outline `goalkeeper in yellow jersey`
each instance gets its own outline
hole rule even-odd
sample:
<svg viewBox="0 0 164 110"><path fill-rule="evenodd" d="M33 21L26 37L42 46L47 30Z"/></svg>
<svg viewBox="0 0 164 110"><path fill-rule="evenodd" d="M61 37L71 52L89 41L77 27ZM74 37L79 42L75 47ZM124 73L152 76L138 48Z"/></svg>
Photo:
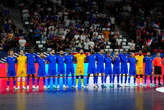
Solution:
<svg viewBox="0 0 164 110"><path fill-rule="evenodd" d="M79 54L76 54L75 57L77 61L76 74L76 85L78 85L79 74L80 76L81 74L81 81L82 87L84 87L83 84L84 70L84 61L86 57L86 56L83 51L82 49L81 49Z"/></svg>
<svg viewBox="0 0 164 110"><path fill-rule="evenodd" d="M17 80L18 84L18 90L20 87L20 79L22 76L23 82L23 87L25 90L25 84L26 70L26 66L27 58L24 54L24 51L22 50L20 50L20 54L17 58L17 72L18 82Z"/></svg>
<svg viewBox="0 0 164 110"><path fill-rule="evenodd" d="M137 76L140 76L140 84L142 87L142 78L144 73L143 72L143 63L144 55L143 57L142 52L141 49L136 57L135 57L137 61L136 66L136 70Z"/></svg>

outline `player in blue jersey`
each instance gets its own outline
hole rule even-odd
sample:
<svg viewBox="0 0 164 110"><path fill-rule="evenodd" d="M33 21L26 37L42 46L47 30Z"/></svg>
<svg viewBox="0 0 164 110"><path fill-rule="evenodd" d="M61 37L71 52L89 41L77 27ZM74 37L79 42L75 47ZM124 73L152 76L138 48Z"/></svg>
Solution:
<svg viewBox="0 0 164 110"><path fill-rule="evenodd" d="M115 75L117 75L117 86L120 87L119 83L120 69L120 60L119 53L117 52L115 52L115 56L113 58L113 75L114 73L113 78L113 84L115 82L114 79L115 79Z"/></svg>
<svg viewBox="0 0 164 110"><path fill-rule="evenodd" d="M35 64L37 57L38 56L34 53L34 49L30 49L30 52L26 54L27 58L27 76L28 74L27 79L27 85L29 85L29 80L31 75L32 77L33 85L35 82L35 76L34 76L36 72L35 68ZM35 88L35 86L32 87Z"/></svg>
<svg viewBox="0 0 164 110"><path fill-rule="evenodd" d="M65 67L64 64L65 60L64 53L61 49L60 53L61 54L57 56L58 68L58 85L59 83L59 78L62 77L63 77L63 83L64 85L63 85L65 89Z"/></svg>
<svg viewBox="0 0 164 110"><path fill-rule="evenodd" d="M147 52L147 56L144 57L145 67L145 82L144 86L146 86L147 75L148 76L150 76L151 85L152 87L152 64L153 58L152 60L151 53L149 52Z"/></svg>
<svg viewBox="0 0 164 110"><path fill-rule="evenodd" d="M9 84L10 77L11 78L13 78L14 82L13 80L14 84L15 85L16 85L16 81L15 80L16 74L15 65L17 62L16 56L15 58L14 55L14 51L13 50L9 50L8 54L9 52L9 55L6 60L6 70L8 78L7 83L8 86Z"/></svg>
<svg viewBox="0 0 164 110"><path fill-rule="evenodd" d="M87 88L89 83L89 78L91 74L93 74L94 86L95 88L97 84L96 79L96 63L95 65L96 59L96 55L95 55L93 50L91 52L90 51L86 57L87 61L88 59L88 69L87 74L88 72L87 83Z"/></svg>
<svg viewBox="0 0 164 110"><path fill-rule="evenodd" d="M48 76L53 78L53 84L55 83L56 69L56 62L57 56L55 54L55 50L52 49L50 53L46 59L48 64ZM55 85L54 86L54 88L56 88ZM50 82L50 81L51 80L47 81Z"/></svg>
<svg viewBox="0 0 164 110"><path fill-rule="evenodd" d="M133 75L134 79L134 86L138 86L136 84L136 63L137 61L135 57L134 53L131 53L129 59L128 57L129 66L130 64L129 71L129 77L128 82L129 84L128 85L130 86L130 80Z"/></svg>
<svg viewBox="0 0 164 110"><path fill-rule="evenodd" d="M44 56L43 52L41 52L39 57L37 57L37 62L39 66L38 69L38 75L37 73L38 81L36 82L39 82L39 80L42 76L43 77L44 85L45 83L46 71L45 67L46 63L46 60ZM38 85L39 85L39 84L38 83ZM37 88L38 88L38 87L37 86Z"/></svg>
<svg viewBox="0 0 164 110"><path fill-rule="evenodd" d="M123 73L125 76L125 82L124 82L126 85L127 79L128 70L128 66L127 62L128 64L128 59L129 55L127 53L125 49L123 52L123 54L119 54L119 55L121 62L121 85L123 82Z"/></svg>
<svg viewBox="0 0 164 110"><path fill-rule="evenodd" d="M97 56L96 60L97 58L97 73L98 73L96 77L96 83L98 79L98 75L101 74L101 78L102 88L104 86L103 82L104 84L104 71L105 73L104 66L104 58L105 60L104 50L100 50L100 53L97 53L96 58Z"/></svg>
<svg viewBox="0 0 164 110"><path fill-rule="evenodd" d="M70 73L72 77L72 88L74 88L74 79L77 77L74 77L74 67L73 63L74 57L71 52L70 50L69 53L65 56L66 68L66 86L68 89L68 77Z"/></svg>
<svg viewBox="0 0 164 110"><path fill-rule="evenodd" d="M110 82L110 87L113 87L113 84L111 84L112 82L112 72L113 74L112 67L112 59L111 54L112 53L108 52L106 57L105 58L105 82L104 80L105 84L105 89L107 87L106 82L107 77L109 74Z"/></svg>

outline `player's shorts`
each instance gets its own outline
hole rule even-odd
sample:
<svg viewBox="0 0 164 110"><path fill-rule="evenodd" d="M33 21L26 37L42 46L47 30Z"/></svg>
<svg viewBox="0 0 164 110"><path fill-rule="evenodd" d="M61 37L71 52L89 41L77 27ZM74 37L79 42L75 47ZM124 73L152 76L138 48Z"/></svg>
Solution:
<svg viewBox="0 0 164 110"><path fill-rule="evenodd" d="M71 68L66 68L66 74L71 74L69 73L74 74L74 68L73 67Z"/></svg>
<svg viewBox="0 0 164 110"><path fill-rule="evenodd" d="M20 77L26 77L27 73L26 75L26 69L18 69L17 72L17 76Z"/></svg>
<svg viewBox="0 0 164 110"><path fill-rule="evenodd" d="M97 73L104 73L105 69L104 71L104 66L102 65L98 65L97 68Z"/></svg>
<svg viewBox="0 0 164 110"><path fill-rule="evenodd" d="M7 75L9 76L7 77L16 77L16 73L15 70L12 70L8 71Z"/></svg>
<svg viewBox="0 0 164 110"><path fill-rule="evenodd" d="M56 69L48 69L48 76L56 76Z"/></svg>
<svg viewBox="0 0 164 110"><path fill-rule="evenodd" d="M112 74L112 69L110 68L105 68L105 74Z"/></svg>
<svg viewBox="0 0 164 110"><path fill-rule="evenodd" d="M96 68L94 67L88 66L88 70L87 73L90 74L96 74Z"/></svg>
<svg viewBox="0 0 164 110"><path fill-rule="evenodd" d="M58 74L65 74L65 68L58 68Z"/></svg>
<svg viewBox="0 0 164 110"><path fill-rule="evenodd" d="M28 75L35 74L36 73L35 68L35 66L30 66L28 67L27 65L27 73Z"/></svg>
<svg viewBox="0 0 164 110"><path fill-rule="evenodd" d="M76 71L76 75L84 75L84 66L77 66Z"/></svg>
<svg viewBox="0 0 164 110"><path fill-rule="evenodd" d="M145 69L145 75L152 75L152 69L150 67L149 69Z"/></svg>
<svg viewBox="0 0 164 110"><path fill-rule="evenodd" d="M46 72L42 71L38 71L37 77L45 77L46 76Z"/></svg>
<svg viewBox="0 0 164 110"><path fill-rule="evenodd" d="M130 69L129 71L129 75L136 75L136 70L134 69Z"/></svg>
<svg viewBox="0 0 164 110"><path fill-rule="evenodd" d="M128 69L127 65L121 65L121 74L127 74L128 73Z"/></svg>
<svg viewBox="0 0 164 110"><path fill-rule="evenodd" d="M143 67L136 67L136 71L137 75L143 75Z"/></svg>
<svg viewBox="0 0 164 110"><path fill-rule="evenodd" d="M154 71L155 74L160 75L162 74L162 70L160 66L155 66Z"/></svg>
<svg viewBox="0 0 164 110"><path fill-rule="evenodd" d="M116 68L115 66L113 69L113 74L120 74L120 68L118 67Z"/></svg>

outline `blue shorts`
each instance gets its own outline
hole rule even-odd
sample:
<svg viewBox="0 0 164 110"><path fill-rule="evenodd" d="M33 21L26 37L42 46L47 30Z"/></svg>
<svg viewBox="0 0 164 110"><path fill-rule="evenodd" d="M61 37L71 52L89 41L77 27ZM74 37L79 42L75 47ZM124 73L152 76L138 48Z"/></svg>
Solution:
<svg viewBox="0 0 164 110"><path fill-rule="evenodd" d="M45 77L46 76L46 72L45 69L42 68L38 68L38 72L37 76L40 77Z"/></svg>
<svg viewBox="0 0 164 110"><path fill-rule="evenodd" d="M58 74L65 74L65 68L58 68Z"/></svg>
<svg viewBox="0 0 164 110"><path fill-rule="evenodd" d="M90 67L89 65L87 73L90 74L96 74L96 68L94 67Z"/></svg>
<svg viewBox="0 0 164 110"><path fill-rule="evenodd" d="M8 71L8 75L7 73L8 77L16 77L16 73L15 70L12 70Z"/></svg>
<svg viewBox="0 0 164 110"><path fill-rule="evenodd" d="M34 66L31 66L27 67L27 73L28 75L35 74L36 73L35 68Z"/></svg>
<svg viewBox="0 0 164 110"><path fill-rule="evenodd" d="M118 67L116 68L115 66L113 69L113 74L120 74L120 68Z"/></svg>
<svg viewBox="0 0 164 110"><path fill-rule="evenodd" d="M121 65L121 74L127 74L128 73L128 69L127 65Z"/></svg>
<svg viewBox="0 0 164 110"><path fill-rule="evenodd" d="M152 69L145 69L145 75L152 75Z"/></svg>
<svg viewBox="0 0 164 110"><path fill-rule="evenodd" d="M98 65L97 68L97 73L104 73L105 69L104 71L104 66L102 65Z"/></svg>
<svg viewBox="0 0 164 110"><path fill-rule="evenodd" d="M136 75L136 69L130 69L129 71L129 75Z"/></svg>
<svg viewBox="0 0 164 110"><path fill-rule="evenodd" d="M67 68L66 70L66 74L71 74L69 73L74 74L74 68L73 67L71 68Z"/></svg>
<svg viewBox="0 0 164 110"><path fill-rule="evenodd" d="M105 68L105 74L112 74L112 69L110 68Z"/></svg>
<svg viewBox="0 0 164 110"><path fill-rule="evenodd" d="M48 76L56 76L56 69L48 69Z"/></svg>

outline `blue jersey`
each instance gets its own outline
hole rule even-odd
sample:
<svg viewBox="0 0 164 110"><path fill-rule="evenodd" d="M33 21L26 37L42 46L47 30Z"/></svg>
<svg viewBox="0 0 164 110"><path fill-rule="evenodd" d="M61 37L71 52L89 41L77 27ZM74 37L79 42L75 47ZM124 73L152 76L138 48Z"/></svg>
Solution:
<svg viewBox="0 0 164 110"><path fill-rule="evenodd" d="M69 73L74 74L74 67L73 63L74 57L73 55L67 55L66 57L65 55L66 68L66 73L69 74Z"/></svg>
<svg viewBox="0 0 164 110"><path fill-rule="evenodd" d="M128 73L128 67L127 62L128 64L128 59L129 55L127 54L119 54L119 55L121 62L121 73L125 74Z"/></svg>
<svg viewBox="0 0 164 110"><path fill-rule="evenodd" d="M105 74L112 74L112 57L106 57L105 60Z"/></svg>
<svg viewBox="0 0 164 110"><path fill-rule="evenodd" d="M151 75L152 73L152 61L153 61L152 57L150 57L146 56L145 58L144 56L145 68L145 74L147 75Z"/></svg>
<svg viewBox="0 0 164 110"><path fill-rule="evenodd" d="M16 57L9 57L11 56L7 57L6 61L8 65L8 73L7 73L10 78L11 76L14 77L16 76L15 65L17 62L17 61Z"/></svg>
<svg viewBox="0 0 164 110"><path fill-rule="evenodd" d="M47 76L46 75L45 66L46 62L47 61L43 58L37 57L37 61L39 66L38 69L38 75L36 76L41 77Z"/></svg>
<svg viewBox="0 0 164 110"><path fill-rule="evenodd" d="M91 74L95 74L96 72L96 64L95 66L96 59L96 55L95 54L88 56L87 54L86 58L88 61L88 72L86 73Z"/></svg>
<svg viewBox="0 0 164 110"><path fill-rule="evenodd" d="M37 57L37 55L35 54L28 53L26 54L27 58L27 74L31 75L29 74L35 74L36 72L35 68L35 64Z"/></svg>
<svg viewBox="0 0 164 110"><path fill-rule="evenodd" d="M45 59L47 60L49 64L48 65L48 74L49 76L53 76L56 75L56 59L57 59L56 55L49 54L49 56Z"/></svg>
<svg viewBox="0 0 164 110"><path fill-rule="evenodd" d="M129 74L132 75L136 75L136 58L129 57L128 60L128 61L130 65L129 70Z"/></svg>
<svg viewBox="0 0 164 110"><path fill-rule="evenodd" d="M115 57L113 64L113 73L116 74L120 74L120 57Z"/></svg>
<svg viewBox="0 0 164 110"><path fill-rule="evenodd" d="M65 74L65 66L64 65L65 57L63 55L61 58L60 54L58 57L57 55L58 68L58 73L61 74Z"/></svg>
<svg viewBox="0 0 164 110"><path fill-rule="evenodd" d="M105 54L102 55L98 53L96 56L97 62L97 72L100 73L104 73L104 64Z"/></svg>

